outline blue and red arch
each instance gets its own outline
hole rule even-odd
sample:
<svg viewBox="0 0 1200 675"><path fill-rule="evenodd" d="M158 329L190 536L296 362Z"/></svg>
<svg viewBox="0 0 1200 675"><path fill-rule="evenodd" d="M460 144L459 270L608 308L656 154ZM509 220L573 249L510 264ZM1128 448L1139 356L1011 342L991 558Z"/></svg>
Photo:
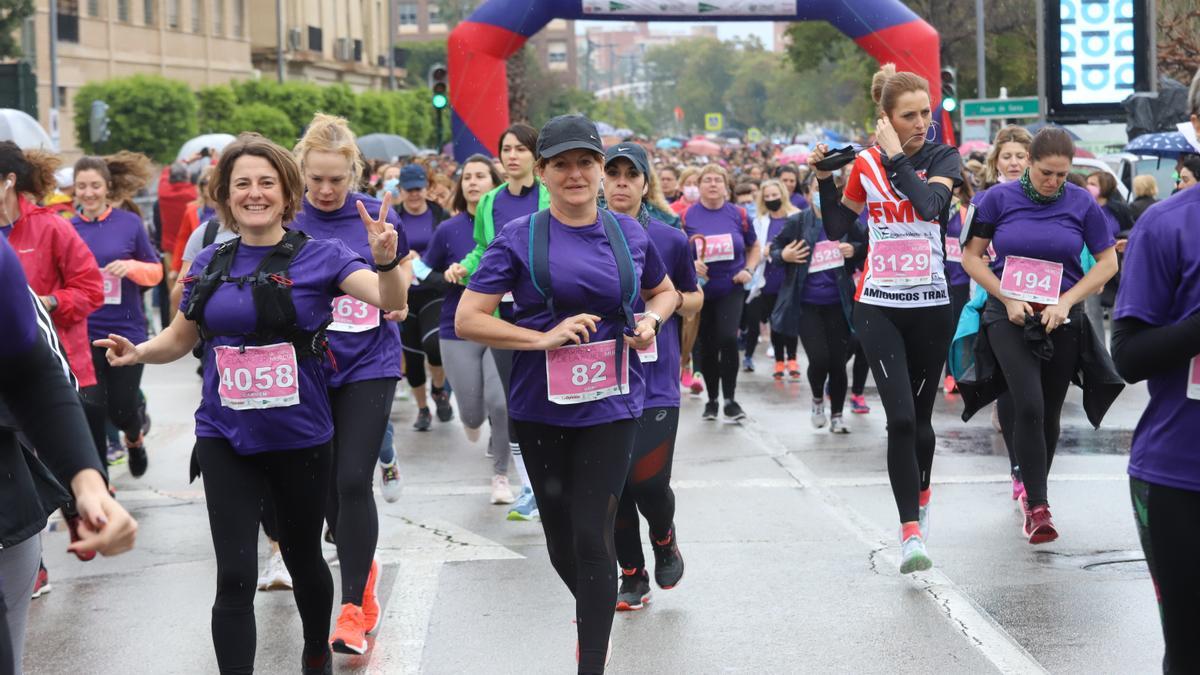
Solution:
<svg viewBox="0 0 1200 675"><path fill-rule="evenodd" d="M898 0L798 0L793 14L744 16L603 14L584 14L582 0L487 0L451 32L448 41L448 60L455 155L461 160L473 153L493 154L500 134L509 125L506 59L520 49L528 39L554 19L596 19L630 21L710 20L715 21L764 20L825 20L849 37L880 63L894 62L900 70L916 72L929 80L934 105L940 105L940 41L936 31Z"/></svg>

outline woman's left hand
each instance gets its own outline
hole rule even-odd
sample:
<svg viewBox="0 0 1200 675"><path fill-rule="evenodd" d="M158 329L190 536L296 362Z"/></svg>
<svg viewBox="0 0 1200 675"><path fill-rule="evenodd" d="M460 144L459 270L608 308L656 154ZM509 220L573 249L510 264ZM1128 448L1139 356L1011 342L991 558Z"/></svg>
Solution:
<svg viewBox="0 0 1200 675"><path fill-rule="evenodd" d="M1069 303L1065 303L1060 300L1060 304L1046 306L1041 312L1041 320L1047 334L1068 322L1068 314L1072 305Z"/></svg>
<svg viewBox="0 0 1200 675"><path fill-rule="evenodd" d="M103 271L119 278L125 278L129 271L129 267L125 260L114 260L104 267Z"/></svg>
<svg viewBox="0 0 1200 675"><path fill-rule="evenodd" d="M854 257L854 246L848 243L843 242L839 244L839 250L842 256L847 259Z"/></svg>
<svg viewBox="0 0 1200 675"><path fill-rule="evenodd" d="M386 220L391 207L391 194L385 194L382 200L377 218L372 218L361 201L356 202L357 209L368 234L368 238L373 258L376 265L385 265L390 263L397 257L398 235L394 226Z"/></svg>
<svg viewBox="0 0 1200 675"><path fill-rule="evenodd" d="M732 282L736 284L744 284L749 282L752 278L752 274L748 270L744 269L732 277Z"/></svg>
<svg viewBox="0 0 1200 675"><path fill-rule="evenodd" d="M627 345L636 350L646 349L654 343L656 337L655 326L655 321L650 318L643 318L636 326L636 337L625 335L624 340Z"/></svg>

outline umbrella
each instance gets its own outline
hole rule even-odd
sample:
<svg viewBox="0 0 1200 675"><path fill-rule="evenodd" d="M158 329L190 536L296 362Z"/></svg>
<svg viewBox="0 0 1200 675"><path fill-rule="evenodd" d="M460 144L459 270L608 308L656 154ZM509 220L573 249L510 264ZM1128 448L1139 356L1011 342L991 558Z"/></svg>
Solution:
<svg viewBox="0 0 1200 675"><path fill-rule="evenodd" d="M780 165L789 165L787 164L803 165L807 163L808 155L809 154L806 150L805 152L795 153L785 153L780 155L777 159Z"/></svg>
<svg viewBox="0 0 1200 675"><path fill-rule="evenodd" d="M1196 153L1197 149L1192 145L1184 134L1177 131L1144 134L1135 138L1125 146L1124 151L1132 154L1153 156L1163 158L1176 158L1183 154Z"/></svg>
<svg viewBox="0 0 1200 675"><path fill-rule="evenodd" d="M684 149L694 154L701 155L707 155L711 156L720 154L720 146L713 142L706 139L692 139L684 147Z"/></svg>
<svg viewBox="0 0 1200 675"><path fill-rule="evenodd" d="M598 131L600 135L615 135L616 129L612 125L602 121L597 121L595 124Z"/></svg>
<svg viewBox="0 0 1200 675"><path fill-rule="evenodd" d="M418 154L419 150L411 141L399 135L379 133L373 133L358 138L358 146L366 159L390 161L403 157L410 157Z"/></svg>
<svg viewBox="0 0 1200 675"><path fill-rule="evenodd" d="M1076 147L1075 152L1075 157L1084 158L1095 158L1094 153L1080 147Z"/></svg>
<svg viewBox="0 0 1200 675"><path fill-rule="evenodd" d="M967 156L974 152L979 151L987 152L991 147L991 145L985 141L977 140L973 140L971 141L966 141L959 146L959 151L962 156Z"/></svg>
<svg viewBox="0 0 1200 675"><path fill-rule="evenodd" d="M802 144L794 144L786 146L782 151L780 155L799 155L801 154L806 155L810 152L810 148L806 145Z"/></svg>
<svg viewBox="0 0 1200 675"><path fill-rule="evenodd" d="M683 146L679 140L672 138L663 138L656 141L655 147L662 149L677 149Z"/></svg>
<svg viewBox="0 0 1200 675"><path fill-rule="evenodd" d="M611 134L622 139L626 139L631 137L635 134L631 129L625 128L617 128Z"/></svg>
<svg viewBox="0 0 1200 675"><path fill-rule="evenodd" d="M235 140L235 136L224 133L214 133L210 134L206 134L195 137L184 143L177 154L176 161L182 160L206 148L220 151Z"/></svg>
<svg viewBox="0 0 1200 675"><path fill-rule="evenodd" d="M1069 129L1056 124L1039 121L1025 127L1031 134L1035 134L1043 128L1048 126L1052 126L1062 128L1067 131L1072 140L1077 141L1081 140L1080 137Z"/></svg>
<svg viewBox="0 0 1200 675"><path fill-rule="evenodd" d="M54 150L53 144L48 134L35 119L20 109L0 109L0 140L10 140L23 149L42 148L48 150Z"/></svg>

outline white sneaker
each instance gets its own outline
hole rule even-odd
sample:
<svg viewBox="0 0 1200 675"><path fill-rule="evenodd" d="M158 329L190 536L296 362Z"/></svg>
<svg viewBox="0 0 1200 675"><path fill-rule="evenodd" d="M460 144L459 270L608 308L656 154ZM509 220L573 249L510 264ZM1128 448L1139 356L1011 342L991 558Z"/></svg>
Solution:
<svg viewBox="0 0 1200 675"><path fill-rule="evenodd" d="M813 401L811 411L810 420L814 428L819 429L824 427L827 421L825 415L823 407L823 399L819 401Z"/></svg>
<svg viewBox="0 0 1200 675"><path fill-rule="evenodd" d="M290 590L293 586L292 577L287 569L280 552L275 552L268 561L265 570L258 580L257 588L264 591L273 590Z"/></svg>
<svg viewBox="0 0 1200 675"><path fill-rule="evenodd" d="M900 572L906 574L918 571L924 571L930 569L933 563L929 557L922 538L914 535L908 538L902 542L902 561Z"/></svg>
<svg viewBox="0 0 1200 675"><path fill-rule="evenodd" d="M830 419L830 432L836 434L849 434L850 432L846 426L841 415L833 415Z"/></svg>
<svg viewBox="0 0 1200 675"><path fill-rule="evenodd" d="M507 476L501 475L495 475L492 480L491 503L495 505L504 504L510 504L515 503L516 499L511 490Z"/></svg>
<svg viewBox="0 0 1200 675"><path fill-rule="evenodd" d="M381 476L381 480L380 487L382 495L386 502L390 503L394 503L398 501L402 492L402 485L397 463L394 459L390 464L379 463L379 468Z"/></svg>

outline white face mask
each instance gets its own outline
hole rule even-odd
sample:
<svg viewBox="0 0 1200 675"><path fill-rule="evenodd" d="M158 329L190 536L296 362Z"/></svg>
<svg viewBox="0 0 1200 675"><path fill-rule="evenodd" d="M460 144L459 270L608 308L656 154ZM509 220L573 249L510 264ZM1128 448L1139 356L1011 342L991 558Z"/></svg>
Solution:
<svg viewBox="0 0 1200 675"><path fill-rule="evenodd" d="M682 193L685 199L689 202L699 201L700 193L698 186L690 185L688 186L683 186Z"/></svg>

